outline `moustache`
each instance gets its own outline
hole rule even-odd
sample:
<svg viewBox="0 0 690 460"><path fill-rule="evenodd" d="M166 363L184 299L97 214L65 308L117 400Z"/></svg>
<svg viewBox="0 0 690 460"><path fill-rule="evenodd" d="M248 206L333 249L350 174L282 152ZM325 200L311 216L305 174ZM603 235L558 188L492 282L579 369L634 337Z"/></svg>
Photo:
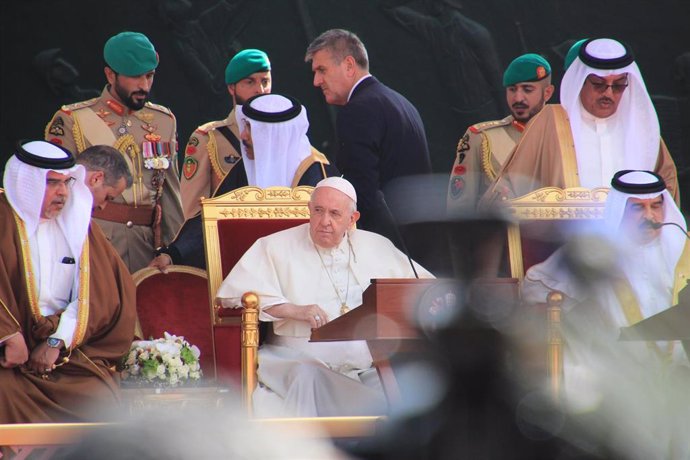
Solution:
<svg viewBox="0 0 690 460"><path fill-rule="evenodd" d="M133 92L132 91L131 96L133 96L138 95L146 97L149 95L149 92L141 90Z"/></svg>
<svg viewBox="0 0 690 460"><path fill-rule="evenodd" d="M664 224L662 223L650 220L646 220L640 224L639 228L643 230L652 229L657 230L655 229L660 229Z"/></svg>
<svg viewBox="0 0 690 460"><path fill-rule="evenodd" d="M603 97L599 99L598 98L598 102L603 103L607 103L612 104L614 102L611 98L607 97Z"/></svg>
<svg viewBox="0 0 690 460"><path fill-rule="evenodd" d="M511 106L514 109L527 109L528 107L528 106L522 103L516 103Z"/></svg>

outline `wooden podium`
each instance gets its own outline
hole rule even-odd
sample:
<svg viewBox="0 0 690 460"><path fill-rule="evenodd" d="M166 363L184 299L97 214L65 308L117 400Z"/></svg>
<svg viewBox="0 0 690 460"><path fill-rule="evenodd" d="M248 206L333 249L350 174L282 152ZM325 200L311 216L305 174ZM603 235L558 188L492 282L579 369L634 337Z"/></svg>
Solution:
<svg viewBox="0 0 690 460"><path fill-rule="evenodd" d="M680 340L689 360L690 358L690 288L686 285L679 293L679 300L678 304L641 321L631 326L620 328L619 341L665 341Z"/></svg>
<svg viewBox="0 0 690 460"><path fill-rule="evenodd" d="M411 316L416 309L419 302L429 288L439 283L438 279L371 279L371 285L364 291L362 305L341 316L321 327L312 331L311 340L315 342L356 340L366 340L389 403L394 403L400 401L400 391L391 368L390 357L396 352L417 350L421 344L418 342L419 332L411 320Z"/></svg>
<svg viewBox="0 0 690 460"><path fill-rule="evenodd" d="M457 279L371 279L371 285L364 291L362 305L319 328L312 330L311 341L317 342L359 340L366 340L389 403L398 403L401 398L400 389L394 375L390 359L395 353L418 353L424 350L423 333L419 327L433 331L437 324L446 324L447 320L460 312L467 302L496 305L506 302L514 302L518 299L517 278L478 278L468 285L464 285ZM467 289L470 297L465 296L462 291Z"/></svg>

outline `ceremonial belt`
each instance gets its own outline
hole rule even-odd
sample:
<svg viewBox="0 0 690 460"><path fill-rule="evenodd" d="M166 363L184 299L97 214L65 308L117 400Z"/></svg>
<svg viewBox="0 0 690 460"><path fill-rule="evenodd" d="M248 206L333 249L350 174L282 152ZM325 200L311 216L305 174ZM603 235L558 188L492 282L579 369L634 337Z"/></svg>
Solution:
<svg viewBox="0 0 690 460"><path fill-rule="evenodd" d="M94 209L92 213L92 217L102 219L107 221L125 224L136 225L142 225L151 227L154 223L156 217L152 206L143 206L135 207L124 204L111 202L103 209Z"/></svg>

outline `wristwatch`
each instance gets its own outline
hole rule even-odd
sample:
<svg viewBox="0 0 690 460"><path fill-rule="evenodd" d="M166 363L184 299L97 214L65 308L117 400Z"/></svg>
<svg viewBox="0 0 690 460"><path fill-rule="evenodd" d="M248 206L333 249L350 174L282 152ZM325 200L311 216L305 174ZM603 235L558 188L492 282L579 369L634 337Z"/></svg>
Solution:
<svg viewBox="0 0 690 460"><path fill-rule="evenodd" d="M53 337L48 337L46 342L49 348L62 348L62 343L64 342L60 339Z"/></svg>

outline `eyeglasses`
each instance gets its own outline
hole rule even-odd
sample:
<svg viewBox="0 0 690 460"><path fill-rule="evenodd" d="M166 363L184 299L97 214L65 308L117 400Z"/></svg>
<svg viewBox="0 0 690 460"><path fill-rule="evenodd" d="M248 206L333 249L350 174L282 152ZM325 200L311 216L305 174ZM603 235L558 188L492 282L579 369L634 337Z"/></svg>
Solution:
<svg viewBox="0 0 690 460"><path fill-rule="evenodd" d="M46 181L46 186L50 188L57 188L61 185L63 185L67 188L71 188L74 183L76 182L76 178L72 177L68 177L68 178L64 180L47 178Z"/></svg>
<svg viewBox="0 0 690 460"><path fill-rule="evenodd" d="M622 93L628 86L628 83L620 83L608 84L604 82L596 82L588 78L587 81L593 88L596 92L602 94L606 92L609 87L610 87L613 93L618 94Z"/></svg>

